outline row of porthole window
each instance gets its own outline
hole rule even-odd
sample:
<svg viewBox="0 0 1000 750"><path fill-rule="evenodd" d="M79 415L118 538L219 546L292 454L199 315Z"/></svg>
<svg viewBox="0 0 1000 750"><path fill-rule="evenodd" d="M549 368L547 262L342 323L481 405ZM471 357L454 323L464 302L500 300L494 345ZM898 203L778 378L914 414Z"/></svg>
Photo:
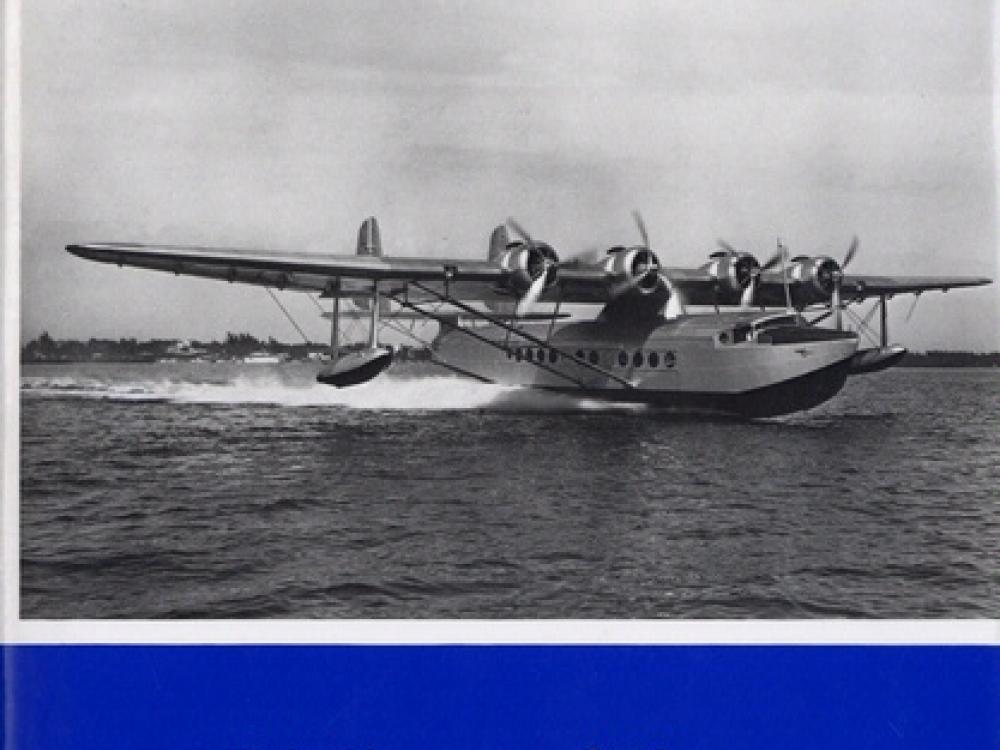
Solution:
<svg viewBox="0 0 1000 750"><path fill-rule="evenodd" d="M618 353L617 364L624 368L629 366L631 359L631 366L635 368L646 366L650 368L664 367L671 368L675 366L677 360L673 351L667 351L662 354L654 351L646 353L639 351L634 352L631 356L624 350ZM554 349L533 349L526 346L507 351L508 358L513 358L519 362L523 361L541 364L555 364L560 356ZM581 349L575 352L577 358L588 362L593 365L598 365L600 361L600 354L594 350L585 351Z"/></svg>
<svg viewBox="0 0 1000 750"><path fill-rule="evenodd" d="M548 363L553 364L557 362L559 358L558 353L552 349L534 349L526 347L521 347L511 350L507 350L507 354L508 358L512 358L519 362L523 361L541 364Z"/></svg>
<svg viewBox="0 0 1000 750"><path fill-rule="evenodd" d="M673 351L668 351L661 353L654 351L645 353L640 350L634 352L631 356L631 366L634 368L640 368L644 366L651 368L657 368L661 366L668 368L674 367L676 363L676 357ZM630 359L629 354L625 351L620 351L617 358L617 362L620 367L624 368L630 366Z"/></svg>

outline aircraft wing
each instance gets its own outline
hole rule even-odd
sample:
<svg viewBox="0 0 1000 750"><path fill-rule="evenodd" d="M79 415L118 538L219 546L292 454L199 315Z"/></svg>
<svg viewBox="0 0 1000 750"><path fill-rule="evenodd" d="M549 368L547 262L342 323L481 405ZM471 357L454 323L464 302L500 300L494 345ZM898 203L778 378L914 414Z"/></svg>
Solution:
<svg viewBox="0 0 1000 750"><path fill-rule="evenodd" d="M845 275L841 287L844 298L863 299L883 295L891 296L895 294L918 293L935 290L946 291L952 288L957 288L979 286L991 283L991 279L978 277L948 276L937 277L933 276L879 276Z"/></svg>
<svg viewBox="0 0 1000 750"><path fill-rule="evenodd" d="M883 295L890 297L900 294L918 294L933 290L947 291L953 288L981 286L991 283L991 279L979 277L955 276L896 276L844 275L841 285L841 295L845 302L862 300ZM759 304L771 306L782 306L786 303L782 275L775 273L764 273L754 299ZM808 281L791 285L790 292L794 304L801 306L819 303L828 303L830 294L822 294L815 290Z"/></svg>
<svg viewBox="0 0 1000 750"><path fill-rule="evenodd" d="M370 281L399 281L398 287L388 282L384 287L387 292L402 288L407 282L418 282L440 293L447 282L452 297L472 301L511 301L515 297L503 285L507 272L491 261L437 258L408 258L371 255L327 255L311 253L185 246L120 243L69 244L66 249L73 254L93 261L247 284L349 297L367 297L370 293ZM605 302L610 298L613 280L601 266L580 266L560 268L559 283L563 290L548 289L541 299L551 301L560 296L564 302ZM410 288L408 298L412 301L431 300L432 296ZM340 291L336 291L337 279L341 280Z"/></svg>
<svg viewBox="0 0 1000 750"><path fill-rule="evenodd" d="M311 253L184 246L117 243L67 245L67 250L77 256L100 262L241 283L345 297L369 297L372 281L397 282L384 284L385 292L399 291L413 281L441 294L447 284L451 297L468 301L514 301L515 295L505 285L507 271L489 260L390 257L377 255L327 255ZM601 265L568 263L559 267L557 284L545 290L540 299L547 302L584 303L608 303L619 281ZM971 277L899 277L848 275L842 280L843 299L862 299L870 297L990 284L990 279ZM665 268L666 273L690 304L713 304L716 281L702 269ZM763 274L757 299L762 304L784 305L784 293L780 274ZM406 294L411 302L432 301L435 297L411 286Z"/></svg>
<svg viewBox="0 0 1000 750"><path fill-rule="evenodd" d="M310 292L332 292L337 279L442 282L447 277L458 285L489 289L503 280L503 270L486 261L421 258L394 258L371 255L336 255L206 247L117 243L67 245L69 253L95 261L226 281Z"/></svg>

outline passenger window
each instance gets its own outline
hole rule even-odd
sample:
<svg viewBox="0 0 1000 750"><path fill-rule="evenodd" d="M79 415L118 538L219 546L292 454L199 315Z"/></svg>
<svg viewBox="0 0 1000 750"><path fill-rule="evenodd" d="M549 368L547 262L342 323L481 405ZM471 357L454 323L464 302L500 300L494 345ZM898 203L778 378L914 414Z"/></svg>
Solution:
<svg viewBox="0 0 1000 750"><path fill-rule="evenodd" d="M666 351L663 356L664 362L664 366L668 368L674 367L676 360L675 354L671 351Z"/></svg>
<svg viewBox="0 0 1000 750"><path fill-rule="evenodd" d="M550 364L553 364L557 362L558 358L558 353L554 349L550 349L548 355Z"/></svg>
<svg viewBox="0 0 1000 750"><path fill-rule="evenodd" d="M576 358L580 360L584 360L585 358L585 353L582 349L576 351Z"/></svg>
<svg viewBox="0 0 1000 750"><path fill-rule="evenodd" d="M523 355L522 350L523 349L519 348L514 351L514 356L517 362L521 362Z"/></svg>
<svg viewBox="0 0 1000 750"><path fill-rule="evenodd" d="M591 365L596 365L599 363L599 355L597 351L592 350L589 352L588 359Z"/></svg>
<svg viewBox="0 0 1000 750"><path fill-rule="evenodd" d="M742 325L735 328L733 338L734 343L742 343L748 340L750 336L751 328L749 325Z"/></svg>
<svg viewBox="0 0 1000 750"><path fill-rule="evenodd" d="M644 359L642 351L636 351L633 357L633 366L637 368L642 367Z"/></svg>
<svg viewBox="0 0 1000 750"><path fill-rule="evenodd" d="M718 339L720 343L725 344L729 343L730 338L728 332L723 332L719 334Z"/></svg>
<svg viewBox="0 0 1000 750"><path fill-rule="evenodd" d="M628 365L628 354L624 350L619 352L618 357L618 365L624 368Z"/></svg>
<svg viewBox="0 0 1000 750"><path fill-rule="evenodd" d="M651 368L656 368L659 364L659 355L655 352L651 352L648 356L648 363Z"/></svg>

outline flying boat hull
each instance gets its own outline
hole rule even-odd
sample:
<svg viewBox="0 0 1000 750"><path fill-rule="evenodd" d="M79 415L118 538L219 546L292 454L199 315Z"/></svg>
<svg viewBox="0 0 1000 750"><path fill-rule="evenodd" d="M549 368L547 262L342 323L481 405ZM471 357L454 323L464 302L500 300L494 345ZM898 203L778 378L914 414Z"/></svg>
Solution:
<svg viewBox="0 0 1000 750"><path fill-rule="evenodd" d="M546 389L612 401L643 403L674 410L731 414L747 417L774 416L816 407L838 393L851 373L859 339L852 333L796 325L770 330L752 330L743 316L716 321L709 317L662 322L649 330L630 332L598 322L570 323L553 330L549 348L524 344L501 328L477 330L493 343L468 338L456 330L438 337L435 354L452 366L476 373L498 383ZM545 328L537 326L536 337L545 336ZM587 361L593 368L582 367L575 358Z"/></svg>

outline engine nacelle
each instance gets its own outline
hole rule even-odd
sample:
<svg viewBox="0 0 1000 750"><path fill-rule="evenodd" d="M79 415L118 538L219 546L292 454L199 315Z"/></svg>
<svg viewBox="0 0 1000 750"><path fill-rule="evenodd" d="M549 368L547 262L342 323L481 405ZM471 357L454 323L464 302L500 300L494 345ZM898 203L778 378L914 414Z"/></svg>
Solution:
<svg viewBox="0 0 1000 750"><path fill-rule="evenodd" d="M760 264L754 256L748 253L736 253L720 252L712 254L710 262L702 267L715 281L719 290L724 293L735 294L741 294L751 282L756 271L760 268Z"/></svg>
<svg viewBox="0 0 1000 750"><path fill-rule="evenodd" d="M558 256L551 246L542 242L535 242L531 245L520 242L512 242L507 245L506 249L496 254L493 259L505 272L505 286L520 295L524 294L541 274L547 274L543 287L548 288L554 284L558 276Z"/></svg>
<svg viewBox="0 0 1000 750"><path fill-rule="evenodd" d="M636 290L643 294L649 294L664 286L659 274L659 261L656 255L646 247L633 247L629 248L615 247L610 249L603 263L606 272L620 281L621 288L625 290Z"/></svg>
<svg viewBox="0 0 1000 750"><path fill-rule="evenodd" d="M837 277L841 272L840 264L828 256L800 256L792 259L788 274L790 282L795 285L795 296L804 303L827 302L832 296Z"/></svg>

